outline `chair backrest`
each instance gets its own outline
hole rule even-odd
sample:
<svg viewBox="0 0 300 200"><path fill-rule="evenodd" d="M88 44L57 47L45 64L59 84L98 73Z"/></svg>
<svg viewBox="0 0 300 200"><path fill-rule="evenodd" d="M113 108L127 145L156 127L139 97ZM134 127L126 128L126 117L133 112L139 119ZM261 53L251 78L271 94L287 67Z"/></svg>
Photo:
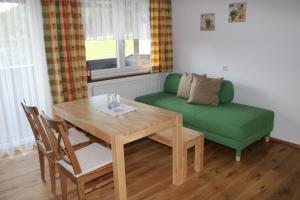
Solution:
<svg viewBox="0 0 300 200"><path fill-rule="evenodd" d="M67 163L71 165L75 174L75 175L80 173L82 172L77 158L68 136L69 135L67 126L64 120L55 120L50 118L43 113L41 117L43 123L50 140L51 143L53 147L57 160L63 160ZM59 135L55 135L56 132Z"/></svg>
<svg viewBox="0 0 300 200"><path fill-rule="evenodd" d="M41 122L38 109L34 106L27 106L25 101L21 102L21 104L22 106L27 118L30 125L35 138L36 144L37 142L38 147L42 148L42 150L47 151L43 153L46 153L53 150L52 149L50 142L43 126ZM45 147L41 147L42 144Z"/></svg>

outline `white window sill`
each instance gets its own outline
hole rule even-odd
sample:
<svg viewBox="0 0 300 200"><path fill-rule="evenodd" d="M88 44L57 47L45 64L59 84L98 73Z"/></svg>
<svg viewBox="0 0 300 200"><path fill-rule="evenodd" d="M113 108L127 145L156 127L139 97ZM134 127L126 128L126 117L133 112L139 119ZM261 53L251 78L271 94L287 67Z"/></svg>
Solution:
<svg viewBox="0 0 300 200"><path fill-rule="evenodd" d="M145 66L130 67L126 67L107 69L93 70L90 75L90 82L96 81L109 79L116 78L121 76L121 77L133 75L149 73L151 72L151 66L149 65Z"/></svg>

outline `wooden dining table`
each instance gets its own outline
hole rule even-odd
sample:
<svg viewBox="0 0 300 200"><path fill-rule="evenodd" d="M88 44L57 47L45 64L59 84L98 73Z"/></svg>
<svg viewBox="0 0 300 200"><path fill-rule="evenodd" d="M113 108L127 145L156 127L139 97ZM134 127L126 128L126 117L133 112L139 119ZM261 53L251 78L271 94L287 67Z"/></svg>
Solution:
<svg viewBox="0 0 300 200"><path fill-rule="evenodd" d="M126 99L121 98L121 103L135 107L136 111L131 112L115 117L105 113L98 109L102 106L107 106L107 95L101 95L84 99L57 104L53 106L54 112L55 115L65 120L81 129L111 145L113 161L113 173L116 199L121 200L127 199L125 166L124 149L124 145L142 138L147 137L155 133L169 128L172 129L173 137L173 146L172 151L173 157L173 185L180 185L186 180L184 175L186 169L183 165L183 151L182 128L182 115L179 113L140 103Z"/></svg>

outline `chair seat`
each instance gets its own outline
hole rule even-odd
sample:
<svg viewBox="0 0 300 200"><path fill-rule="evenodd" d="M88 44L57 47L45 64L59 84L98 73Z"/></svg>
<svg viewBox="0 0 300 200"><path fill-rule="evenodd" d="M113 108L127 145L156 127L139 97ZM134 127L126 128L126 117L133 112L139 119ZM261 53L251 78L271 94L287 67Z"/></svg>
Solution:
<svg viewBox="0 0 300 200"><path fill-rule="evenodd" d="M59 164L72 174L73 174L73 176L77 178L107 165L112 163L112 153L110 149L96 143L87 146L76 151L75 152L77 158L82 172L79 174L75 175L74 171L72 166L64 160L59 160L58 163Z"/></svg>
<svg viewBox="0 0 300 200"><path fill-rule="evenodd" d="M69 133L69 139L71 143L72 147L73 146L80 144L89 142L89 138L82 132L78 130L75 128L70 128L68 129ZM51 150L49 151L46 151L46 149L44 145L41 141L37 141L38 144L41 148L44 153L48 154L54 151ZM61 144L64 148L64 144L61 140ZM58 137L58 134L55 134L56 137Z"/></svg>
<svg viewBox="0 0 300 200"><path fill-rule="evenodd" d="M69 133L69 138L72 146L77 145L83 143L89 142L89 138L82 132L78 130L75 128L70 128L68 129Z"/></svg>

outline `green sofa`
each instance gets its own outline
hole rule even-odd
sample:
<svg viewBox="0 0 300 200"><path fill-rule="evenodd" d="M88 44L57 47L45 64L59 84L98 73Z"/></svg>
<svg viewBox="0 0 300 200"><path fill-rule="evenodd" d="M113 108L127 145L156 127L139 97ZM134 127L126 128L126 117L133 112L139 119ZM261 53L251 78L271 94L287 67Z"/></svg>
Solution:
<svg viewBox="0 0 300 200"><path fill-rule="evenodd" d="M264 109L240 104L232 102L234 95L233 83L224 79L219 96L220 103L218 107L195 104L188 104L185 99L179 98L176 96L179 84L182 75L173 73L168 75L165 81L163 92L142 96L135 99L136 101L166 109L182 113L183 117L183 126L199 131L204 132L206 139L232 148L236 150L236 155L237 161L239 161L242 150L254 142L263 138L264 137L268 137L273 129L274 112Z"/></svg>

